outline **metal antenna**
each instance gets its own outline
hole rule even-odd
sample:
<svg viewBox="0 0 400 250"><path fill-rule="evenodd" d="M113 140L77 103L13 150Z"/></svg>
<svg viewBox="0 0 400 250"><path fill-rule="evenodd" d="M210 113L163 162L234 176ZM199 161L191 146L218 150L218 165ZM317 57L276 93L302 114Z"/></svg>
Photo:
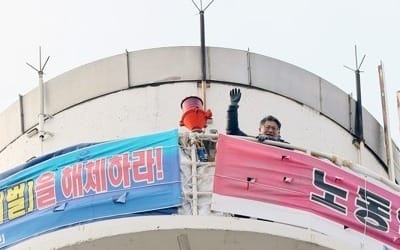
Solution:
<svg viewBox="0 0 400 250"><path fill-rule="evenodd" d="M202 97L204 109L206 109L206 74L207 76L206 69L206 57L205 38L204 17L204 13L207 8L214 2L214 0L210 1L203 10L203 4L202 0L200 0L200 6L198 6L194 0L192 0L193 3L199 12L200 16L200 27L201 47L201 56L202 76L201 82L202 92Z"/></svg>
<svg viewBox="0 0 400 250"><path fill-rule="evenodd" d="M360 64L358 64L357 46L355 44L355 59L356 69L354 69L345 65L343 66L346 68L354 72L358 70L360 70L361 67L363 62L364 62L364 60L366 56L365 54L364 54ZM359 71L362 72L364 71Z"/></svg>
<svg viewBox="0 0 400 250"><path fill-rule="evenodd" d="M200 11L203 11L204 12L215 0L210 1L204 9L203 10L203 5L202 0L200 0L200 7L198 6L194 0L192 0L193 3L200 13Z"/></svg>
<svg viewBox="0 0 400 250"><path fill-rule="evenodd" d="M44 130L44 121L46 117L45 113L44 112L44 88L43 79L44 69L50 57L48 56L43 66L42 65L41 47L39 45L39 69L35 68L35 67L28 63L26 63L26 64L38 73L39 79L40 99L40 103L39 124L39 137L43 142L44 137L46 133Z"/></svg>
<svg viewBox="0 0 400 250"><path fill-rule="evenodd" d="M44 69L50 57L48 56L42 68L41 61L42 63L41 52L41 48L39 45L39 69L37 69L33 66L27 62L25 63L40 74L44 75Z"/></svg>
<svg viewBox="0 0 400 250"><path fill-rule="evenodd" d="M362 121L363 123L362 114L362 109L361 90L360 73L362 72L360 69L364 60L366 56L366 55L363 56L361 61L359 65L358 62L357 47L355 44L355 63L356 69L353 69L345 65L343 66L346 68L354 72L355 73L356 81L357 100L356 105L356 116L355 133L359 142L364 141L363 132L363 126Z"/></svg>
<svg viewBox="0 0 400 250"><path fill-rule="evenodd" d="M357 46L355 44L355 63L356 68L355 70L345 65L343 66L346 68L354 72L355 73L356 83L357 99L356 103L355 122L355 129L356 141L359 146L359 163L362 164L362 153L364 149L364 142L363 127L362 108L361 87L360 73L361 73L360 69L362 64L363 63L366 56L366 55L363 56L360 64L358 64Z"/></svg>

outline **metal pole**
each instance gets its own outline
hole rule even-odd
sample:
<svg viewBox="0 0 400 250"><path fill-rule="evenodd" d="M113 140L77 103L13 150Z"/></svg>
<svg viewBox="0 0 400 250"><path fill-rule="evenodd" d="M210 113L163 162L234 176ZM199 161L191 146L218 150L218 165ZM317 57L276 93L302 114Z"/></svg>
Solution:
<svg viewBox="0 0 400 250"><path fill-rule="evenodd" d="M43 71L41 70L38 72L39 76L39 81L40 99L40 104L39 123L39 137L42 141L43 140L45 135L44 126L45 115L44 110L44 92L43 75Z"/></svg>
<svg viewBox="0 0 400 250"><path fill-rule="evenodd" d="M21 133L24 133L25 132L24 117L23 99L23 96L21 95L19 95L20 112L20 121Z"/></svg>
<svg viewBox="0 0 400 250"><path fill-rule="evenodd" d="M48 56L45 62L42 67L41 52L41 47L39 47L39 69L37 69L27 62L28 67L29 66L36 71L37 71L39 78L39 112L38 119L39 135L39 139L43 142L46 133L44 130L44 123L46 116L44 112L44 94L45 96L44 90L44 86L43 79L44 69L49 59L49 57Z"/></svg>
<svg viewBox="0 0 400 250"><path fill-rule="evenodd" d="M384 76L383 66L382 63L378 66L378 71L380 87L381 95L381 99L383 118L384 131L387 161L388 171L389 175L389 179L394 182L395 182L395 176L393 160L393 150L392 146L389 119L388 112L386 89L385 85Z"/></svg>
<svg viewBox="0 0 400 250"><path fill-rule="evenodd" d="M201 44L201 54L202 72L202 80L206 80L206 59L205 40L204 14L204 11L200 11L200 20Z"/></svg>
<svg viewBox="0 0 400 250"><path fill-rule="evenodd" d="M356 71L355 69L356 83L357 98L356 107L356 131L355 131L359 141L364 141L363 132L363 127L362 108L362 104L360 76L360 71L358 68Z"/></svg>
<svg viewBox="0 0 400 250"><path fill-rule="evenodd" d="M132 87L131 86L131 77L130 66L129 53L127 49L125 50L126 54L127 70L127 74L128 88Z"/></svg>
<svg viewBox="0 0 400 250"><path fill-rule="evenodd" d="M250 87L252 84L251 68L251 59L250 50L248 47L247 54L247 66L248 76L248 80Z"/></svg>
<svg viewBox="0 0 400 250"><path fill-rule="evenodd" d="M206 100L206 90L207 86L206 79L207 75L206 70L206 53L205 40L204 13L207 8L215 1L213 0L203 9L203 7L202 0L200 0L200 7L198 6L194 0L192 0L193 3L198 10L199 11L200 19L200 26L201 46L201 65L202 75L201 79L202 97L204 109L206 109L207 105Z"/></svg>
<svg viewBox="0 0 400 250"><path fill-rule="evenodd" d="M200 10L199 15L200 13L200 26L201 46L201 58L202 76L201 83L202 93L202 97L204 108L205 110L206 108L206 61L206 57L205 38L205 33L204 14L204 10Z"/></svg>
<svg viewBox="0 0 400 250"><path fill-rule="evenodd" d="M356 123L355 130L358 142L359 142L359 163L361 164L363 163L363 159L362 155L364 151L364 147L363 126L362 109L361 90L360 71L361 70L357 69L355 70L356 82L357 99L356 106Z"/></svg>
<svg viewBox="0 0 400 250"><path fill-rule="evenodd" d="M197 179L197 166L198 168L196 149L197 151L196 142L196 135L193 133L191 133L191 160L192 164L191 168L192 184L192 215L198 215L198 201L197 184L198 186Z"/></svg>

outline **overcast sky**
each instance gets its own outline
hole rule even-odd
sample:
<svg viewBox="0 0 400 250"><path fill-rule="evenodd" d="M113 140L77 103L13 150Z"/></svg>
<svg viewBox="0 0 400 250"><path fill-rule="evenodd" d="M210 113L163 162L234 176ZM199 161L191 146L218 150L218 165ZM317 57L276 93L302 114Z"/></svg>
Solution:
<svg viewBox="0 0 400 250"><path fill-rule="evenodd" d="M339 87L347 93L352 93L356 97L354 74L342 65L355 68L354 44L358 48L359 62L364 54L367 56L361 68L362 92L363 105L382 123L381 105L377 67L381 60L384 65L388 96L392 135L399 146L400 141L399 122L396 101L396 91L400 90L400 72L399 68L400 52L400 0L281 0L277 1L263 0L215 0L205 13L206 45L247 50L286 61L318 75ZM0 73L0 112L17 100L19 94L25 94L37 85L37 74L24 63L28 62L38 67L38 47L42 45L42 55L51 57L45 69L45 81L76 67L102 58L129 51L158 47L191 45L196 46L200 45L198 11L191 0L25 0L0 0ZM203 6L207 5L211 0L203 0ZM195 0L199 5L201 0Z"/></svg>

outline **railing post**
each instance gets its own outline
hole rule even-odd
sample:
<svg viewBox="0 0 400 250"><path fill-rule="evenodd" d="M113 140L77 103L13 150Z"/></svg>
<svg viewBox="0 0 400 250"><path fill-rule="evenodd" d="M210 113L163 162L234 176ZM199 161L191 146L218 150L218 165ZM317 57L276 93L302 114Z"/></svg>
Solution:
<svg viewBox="0 0 400 250"><path fill-rule="evenodd" d="M198 167L197 160L197 153L196 140L197 140L195 131L190 134L191 135L190 139L191 143L191 167L192 187L192 215L198 215L198 200L197 173L197 165Z"/></svg>

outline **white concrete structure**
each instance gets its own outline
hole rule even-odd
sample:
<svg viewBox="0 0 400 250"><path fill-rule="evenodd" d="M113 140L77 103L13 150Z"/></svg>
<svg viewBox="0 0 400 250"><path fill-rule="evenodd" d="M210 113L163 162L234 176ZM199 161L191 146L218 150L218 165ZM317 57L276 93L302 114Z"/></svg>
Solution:
<svg viewBox="0 0 400 250"><path fill-rule="evenodd" d="M199 84L201 78L200 51L199 47L172 47L136 51L109 57L77 68L45 82L45 112L48 116L44 124L44 130L48 132L42 141L35 132L38 125L39 103L39 88L35 89L13 104L0 115L0 172L6 171L35 157L72 145L85 142L96 142L139 135L178 127L182 112L180 106L181 100L190 95L202 96L202 90ZM226 123L226 112L229 102L229 90L234 86L241 88L242 94L239 111L240 128L250 134L257 134L259 120L266 115L271 114L279 118L282 123L281 136L292 144L333 155L362 165L387 179L386 161L383 130L377 121L364 109L364 122L365 148L360 149L353 143L355 103L347 94L318 76L292 65L275 59L245 51L208 47L207 52L207 71L206 108L212 110L213 118L206 131L215 129L224 134ZM192 250L197 249L362 249L317 233L298 228L255 220L217 217L213 215L200 216L180 215L167 218L134 218L101 222L71 228L34 238L14 247L17 249L79 249L108 249L108 242L125 242L115 249L125 249L129 244L134 249L156 249L153 242L155 237L164 243L162 249L182 249L176 240L181 234L189 238ZM394 144L395 174L400 178L399 149ZM268 246L272 242L286 242ZM254 247L247 242L257 242ZM186 128L179 128L184 133ZM67 234L72 237L63 238Z"/></svg>

